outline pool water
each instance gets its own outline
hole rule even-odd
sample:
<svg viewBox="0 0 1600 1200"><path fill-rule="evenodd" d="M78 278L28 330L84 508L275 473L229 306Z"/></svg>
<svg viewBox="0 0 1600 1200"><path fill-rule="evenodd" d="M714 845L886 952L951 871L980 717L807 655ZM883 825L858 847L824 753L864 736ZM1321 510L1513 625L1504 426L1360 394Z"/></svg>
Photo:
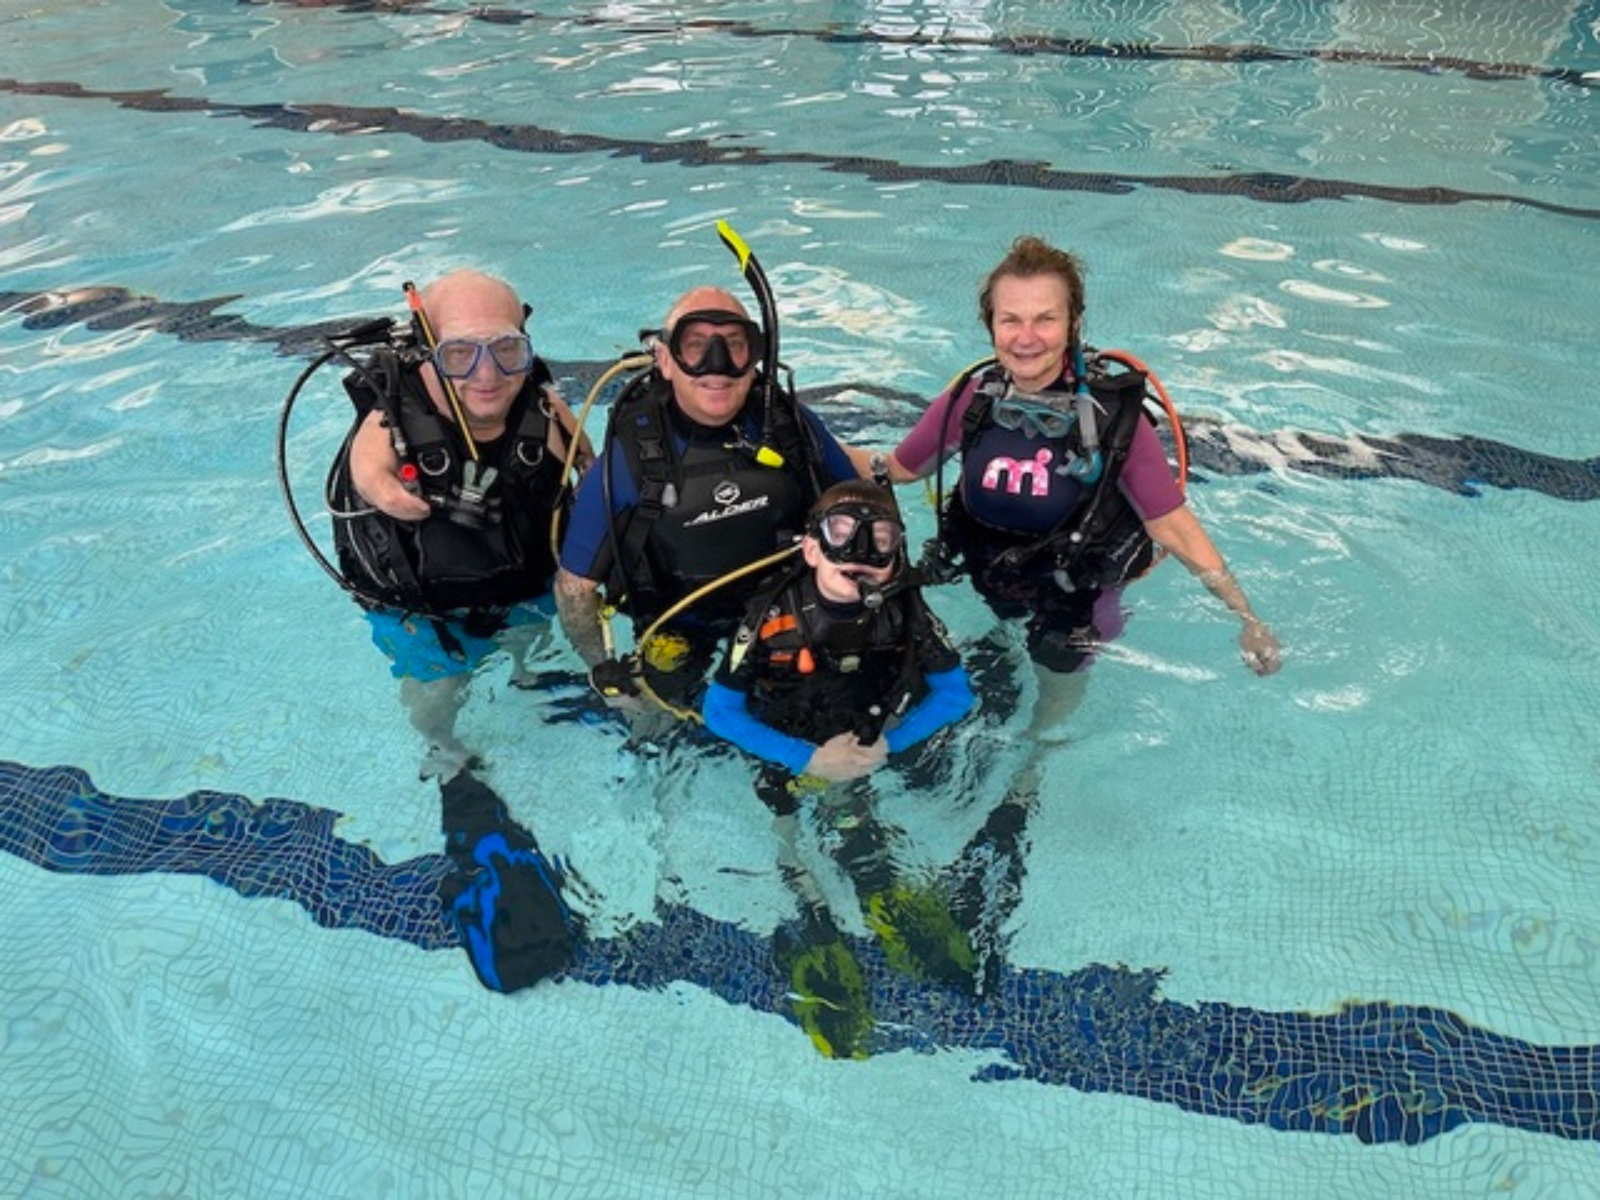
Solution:
<svg viewBox="0 0 1600 1200"><path fill-rule="evenodd" d="M0 756L4 1073L0 1194L24 1196L1326 1196L1591 1196L1600 1037L1599 447L1590 404L1600 261L1600 14L1592 4L1012 4L904 2L555 5L92 3L66 10L0 0L0 498L5 744ZM566 863L591 939L568 975L507 998L480 987L441 912L440 791L360 613L304 553L284 509L273 460L284 398L329 329L402 309L401 284L467 265L505 275L535 307L529 329L571 402L691 283L738 284L715 222L727 219L759 254L781 305L783 357L829 425L859 444L893 444L947 379L985 352L975 286L1015 234L1033 231L1087 259L1090 340L1139 354L1171 388L1191 436L1190 500L1286 649L1282 673L1257 680L1237 662L1236 627L1175 563L1130 588L1128 630L1100 659L1061 743L1026 744L1035 686L1010 655L976 716L874 785L903 879L975 878L974 836L1028 768L1043 780L1012 867L1015 896L984 891L1004 925L1004 970L976 1001L894 970L827 857L842 833L827 812L808 815L801 844L860 958L879 1023L870 1059L826 1060L796 1024L773 950L795 914L748 760L681 734L653 753L580 716L577 661L558 640L537 662L555 684L530 692L495 658L475 677L460 727L519 821ZM328 544L319 485L351 415L329 369L296 402L284 462L312 533ZM967 649L991 632L988 612L959 584L929 597ZM933 530L930 506L905 491L913 544Z"/></svg>

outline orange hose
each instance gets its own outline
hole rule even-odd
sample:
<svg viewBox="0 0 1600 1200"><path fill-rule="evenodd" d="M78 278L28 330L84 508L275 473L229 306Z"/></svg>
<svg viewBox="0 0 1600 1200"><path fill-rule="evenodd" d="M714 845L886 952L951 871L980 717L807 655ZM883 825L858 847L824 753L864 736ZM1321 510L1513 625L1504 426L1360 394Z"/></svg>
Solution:
<svg viewBox="0 0 1600 1200"><path fill-rule="evenodd" d="M1177 480L1180 492L1186 498L1186 486L1189 461L1186 436L1178 413L1165 386L1156 374L1137 357L1128 352L1119 350L1100 350L1099 355L1142 373L1153 387L1167 416L1172 432L1177 463Z"/></svg>

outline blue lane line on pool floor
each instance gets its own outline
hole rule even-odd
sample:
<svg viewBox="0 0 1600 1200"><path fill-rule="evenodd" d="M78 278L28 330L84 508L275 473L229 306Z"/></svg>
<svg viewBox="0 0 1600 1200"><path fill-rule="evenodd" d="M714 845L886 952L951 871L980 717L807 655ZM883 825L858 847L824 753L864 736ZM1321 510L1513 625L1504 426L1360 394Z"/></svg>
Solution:
<svg viewBox="0 0 1600 1200"><path fill-rule="evenodd" d="M0 92L75 101L106 102L126 110L156 113L193 113L247 121L254 126L324 137L399 135L426 143L479 142L508 152L549 156L592 155L684 167L764 168L784 166L862 178L879 183L923 182L948 186L977 186L1127 196L1146 190L1172 191L1201 196L1226 196L1275 205L1357 199L1407 205L1442 206L1485 203L1521 207L1584 220L1600 220L1600 208L1563 204L1528 196L1426 185L1401 186L1270 172L1221 172L1205 176L1069 171L1035 160L997 159L953 166L906 163L879 157L770 149L736 138L648 141L461 117L444 117L388 107L303 102L243 104L202 97L172 95L167 89L118 90L90 88L73 81L29 81L0 76Z"/></svg>
<svg viewBox="0 0 1600 1200"><path fill-rule="evenodd" d="M973 1078L985 1081L1021 1079L1172 1104L1191 1112L1287 1131L1353 1135L1366 1143L1418 1143L1465 1123L1482 1122L1569 1139L1600 1140L1600 1046L1544 1046L1485 1030L1442 1008L1374 1002L1328 1014L1264 1011L1215 1002L1187 1006L1159 996L1160 971L1094 964L1072 972L1004 968L996 992L978 1000L891 971L875 942L851 938L879 1027L875 1053L966 1049L992 1052L996 1060ZM82 875L165 873L205 876L246 897L270 896L300 904L321 926L362 930L436 951L457 944L442 915L437 887L453 868L442 854L392 864L332 832L339 813L295 801L204 791L171 800L125 798L104 794L80 769L0 762L0 850L51 871ZM565 981L655 990L680 982L699 986L729 1003L788 1018L788 981L775 965L773 940L682 906L664 905L654 920L615 938L586 941Z"/></svg>
<svg viewBox="0 0 1600 1200"><path fill-rule="evenodd" d="M1250 43L1163 44L1021 31L968 32L955 22L932 16L922 24L863 28L836 23L807 27L756 23L724 17L694 18L626 12L622 15L550 14L484 6L470 11L418 2L374 4L374 0L346 0L340 10L388 16L401 7L410 16L431 16L453 21L464 18L497 25L544 24L609 32L634 37L658 32L699 33L743 40L807 40L824 45L918 47L934 53L984 51L1004 56L1107 60L1132 63L1191 63L1243 65L1314 63L1408 71L1430 75L1452 73L1471 81L1493 83L1529 78L1580 87L1590 86L1590 75L1581 69L1465 58L1457 56L1365 50L1350 46L1284 47ZM273 0L282 7L328 8L327 0Z"/></svg>

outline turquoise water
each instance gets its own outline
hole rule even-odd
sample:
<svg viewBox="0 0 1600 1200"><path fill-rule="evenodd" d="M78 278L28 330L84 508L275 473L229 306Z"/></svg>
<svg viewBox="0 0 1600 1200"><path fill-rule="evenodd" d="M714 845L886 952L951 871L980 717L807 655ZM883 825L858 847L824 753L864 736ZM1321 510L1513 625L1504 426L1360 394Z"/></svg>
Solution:
<svg viewBox="0 0 1600 1200"><path fill-rule="evenodd" d="M6 1091L0 1193L43 1196L496 1195L1591 1196L1600 880L1600 659L1592 331L1600 322L1600 123L1583 72L1600 69L1593 4L1439 5L805 3L502 8L90 3L65 11L0 1L0 536L5 546L0 863ZM825 1061L787 1017L764 964L791 905L745 762L682 747L640 758L610 729L546 722L560 698L513 689L504 661L479 676L461 722L517 816L579 872L596 947L571 977L507 999L481 989L437 916L439 794L361 617L297 545L276 487L273 444L283 398L310 355L302 327L401 311L400 283L471 264L515 279L536 309L530 329L572 398L692 281L735 282L715 221L729 219L766 264L782 309L785 356L829 420L860 442L894 440L944 380L983 352L974 287L1016 232L1038 232L1088 259L1091 339L1139 353L1171 387L1197 442L1191 500L1287 649L1282 675L1257 681L1236 662L1231 623L1171 564L1130 591L1131 625L1096 668L1065 745L1050 747L1007 952L1012 990L967 1013L873 965L885 1044L868 1062ZM949 865L1020 766L1031 684L1014 713L959 730L930 790L885 781L883 812L907 830L907 871ZM287 457L308 512L348 412L328 385L297 406ZM961 639L987 632L983 608L956 587L932 597Z"/></svg>

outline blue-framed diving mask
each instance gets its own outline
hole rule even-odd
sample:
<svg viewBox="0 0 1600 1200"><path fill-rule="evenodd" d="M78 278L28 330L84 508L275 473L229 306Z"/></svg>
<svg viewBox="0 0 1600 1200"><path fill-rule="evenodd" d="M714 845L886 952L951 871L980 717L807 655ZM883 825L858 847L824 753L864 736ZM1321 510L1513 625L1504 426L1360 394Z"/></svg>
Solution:
<svg viewBox="0 0 1600 1200"><path fill-rule="evenodd" d="M534 357L530 339L523 333L501 335L484 341L466 338L452 338L441 341L434 348L431 355L434 366L442 376L453 381L467 379L476 371L485 353L502 376L512 376L525 373L531 369Z"/></svg>

